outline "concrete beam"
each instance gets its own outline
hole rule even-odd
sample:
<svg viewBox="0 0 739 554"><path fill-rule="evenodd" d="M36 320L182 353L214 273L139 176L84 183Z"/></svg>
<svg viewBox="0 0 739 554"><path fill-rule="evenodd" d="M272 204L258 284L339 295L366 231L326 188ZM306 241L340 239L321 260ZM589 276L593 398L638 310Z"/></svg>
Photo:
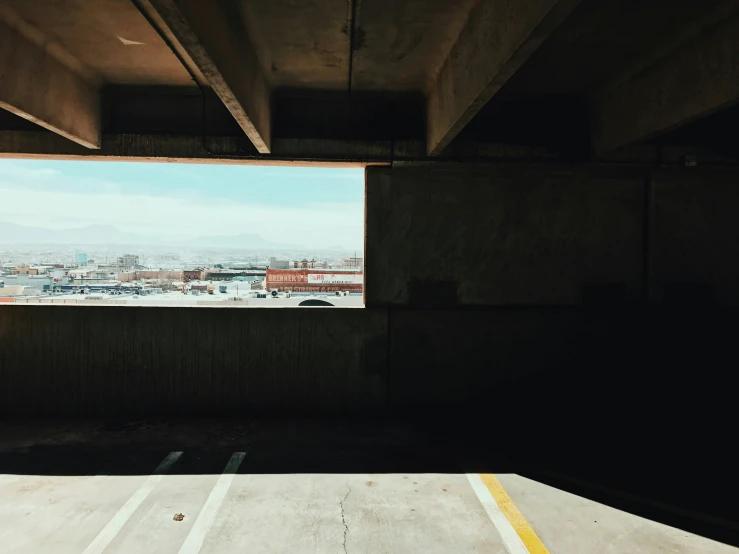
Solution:
<svg viewBox="0 0 739 554"><path fill-rule="evenodd" d="M466 24L429 90L427 105L427 149L429 155L439 155L444 149L536 50L581 1L579 0L481 0L470 13Z"/></svg>
<svg viewBox="0 0 739 554"><path fill-rule="evenodd" d="M363 167L369 165L416 164L466 161L477 162L484 160L513 161L552 160L557 157L541 149L507 144L458 142L447 150L444 158L425 158L425 142L412 140L402 141L376 140L343 140L315 138L274 138L272 154L266 155L255 153L245 137L221 136L207 136L206 149L201 135L190 134L106 133L102 135L101 148L93 151L82 148L50 133L21 130L0 130L0 159L70 159L108 161L121 161L277 165L334 165ZM630 161L652 164L655 159L642 156Z"/></svg>
<svg viewBox="0 0 739 554"><path fill-rule="evenodd" d="M2 18L0 22L0 107L90 149L98 149L100 145L100 97L96 86L55 55L47 42L41 36L23 32L27 27L18 28L10 25Z"/></svg>
<svg viewBox="0 0 739 554"><path fill-rule="evenodd" d="M259 62L256 51L239 20L228 13L228 6L219 1L205 2L198 0L135 0L138 7L166 37L197 79L201 75L213 89L260 153L266 154L271 152L271 125L270 90Z"/></svg>
<svg viewBox="0 0 739 554"><path fill-rule="evenodd" d="M269 155L241 153L251 150L246 138L222 136L207 136L207 151L204 145L202 136L189 135L133 134L103 134L100 149L92 151L71 143L47 132L9 131L0 131L0 159L43 159L113 161L204 163L248 165L287 165L348 166L363 167L369 164L389 164L392 158L393 146L390 141L350 141L323 139L275 139L273 152Z"/></svg>
<svg viewBox="0 0 739 554"><path fill-rule="evenodd" d="M671 54L627 79L612 83L596 93L593 99L593 146L596 154L601 155L627 145L643 141L708 115L739 101L739 17L734 17L675 50Z"/></svg>

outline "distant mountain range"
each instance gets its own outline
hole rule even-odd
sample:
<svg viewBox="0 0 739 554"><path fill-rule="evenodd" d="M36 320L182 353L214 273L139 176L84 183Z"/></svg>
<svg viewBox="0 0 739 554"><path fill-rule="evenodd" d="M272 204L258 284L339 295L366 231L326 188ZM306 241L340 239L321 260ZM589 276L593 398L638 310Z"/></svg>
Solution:
<svg viewBox="0 0 739 554"><path fill-rule="evenodd" d="M114 245L135 245L139 246L154 245L188 246L239 249L237 248L256 249L303 249L302 245L283 244L269 241L256 234L203 236L190 240L164 240L121 231L115 227L107 225L92 225L84 227L58 230L0 222L0 244L99 245L103 246Z"/></svg>
<svg viewBox="0 0 739 554"><path fill-rule="evenodd" d="M264 249L272 248L279 249L303 249L303 245L296 245L271 242L256 234L241 234L237 235L222 235L204 236L189 240L176 243L177 244L186 244L191 246L204 247L237 248Z"/></svg>

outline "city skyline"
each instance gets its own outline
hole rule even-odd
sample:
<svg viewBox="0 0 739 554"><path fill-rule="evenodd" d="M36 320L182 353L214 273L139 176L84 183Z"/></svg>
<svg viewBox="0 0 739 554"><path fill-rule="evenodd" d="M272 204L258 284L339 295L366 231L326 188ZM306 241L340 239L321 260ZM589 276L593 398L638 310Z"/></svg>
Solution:
<svg viewBox="0 0 739 554"><path fill-rule="evenodd" d="M320 249L340 246L348 250L361 248L363 241L363 173L361 169L341 169L219 165L70 161L0 160L0 221L16 225L61 230L103 225L114 227L122 232L169 242L177 242L212 236L258 235L265 241Z"/></svg>

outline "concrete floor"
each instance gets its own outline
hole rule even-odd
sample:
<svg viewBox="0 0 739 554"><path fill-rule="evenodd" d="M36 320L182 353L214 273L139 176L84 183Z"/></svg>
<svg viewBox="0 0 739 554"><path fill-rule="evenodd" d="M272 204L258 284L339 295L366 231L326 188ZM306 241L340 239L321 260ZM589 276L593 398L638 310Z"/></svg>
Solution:
<svg viewBox="0 0 739 554"><path fill-rule="evenodd" d="M432 473L392 472L370 473L308 471L326 468L295 437L300 429L292 427L262 432L252 429L246 442L243 429L201 426L173 430L154 447L159 429L114 427L75 424L50 433L29 427L0 426L0 511L0 542L2 553L105 553L154 552L160 553L285 552L367 553L386 552L539 554L545 552L568 554L619 553L737 553L739 549L637 516L513 473L496 473L498 489L489 488L490 478L459 472ZM294 439L298 449L291 454L282 451L272 459L269 444ZM291 458L305 448L306 471L292 472ZM333 447L334 454L350 469L351 451ZM390 432L383 447L388 448L394 439ZM182 450L169 450L176 442L183 445ZM243 450L228 449L235 441Z"/></svg>

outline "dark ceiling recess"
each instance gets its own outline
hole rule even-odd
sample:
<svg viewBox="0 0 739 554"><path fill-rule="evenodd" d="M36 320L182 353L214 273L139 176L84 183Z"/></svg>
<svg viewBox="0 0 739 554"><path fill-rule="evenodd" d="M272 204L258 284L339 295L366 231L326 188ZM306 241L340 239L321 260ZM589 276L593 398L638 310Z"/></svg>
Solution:
<svg viewBox="0 0 739 554"><path fill-rule="evenodd" d="M650 142L655 144L672 145L702 146L710 149L724 156L739 159L739 135L737 131L739 127L739 105L734 105L704 118L677 128L672 131L651 140Z"/></svg>
<svg viewBox="0 0 739 554"><path fill-rule="evenodd" d="M217 96L209 89L200 90L194 87L152 87L114 86L105 88L102 95L103 103L103 132L111 133L178 134L198 135L205 130L209 136L243 136L243 132L234 119ZM207 95L207 101L203 103L203 95Z"/></svg>
<svg viewBox="0 0 739 554"><path fill-rule="evenodd" d="M464 141L494 142L543 147L553 150L568 158L580 158L587 157L589 153L589 121L588 112L585 102L573 95L513 95L503 92L491 100L459 135L457 140Z"/></svg>
<svg viewBox="0 0 739 554"><path fill-rule="evenodd" d="M388 140L392 139L423 140L425 124L425 103L422 94L406 93L383 93L355 91L349 97L344 91L318 91L306 92L285 90L277 92L273 97L273 133L275 137L294 138L312 138L368 140Z"/></svg>
<svg viewBox="0 0 739 554"><path fill-rule="evenodd" d="M0 109L0 129L11 131L45 131L36 124L10 112L2 109Z"/></svg>

